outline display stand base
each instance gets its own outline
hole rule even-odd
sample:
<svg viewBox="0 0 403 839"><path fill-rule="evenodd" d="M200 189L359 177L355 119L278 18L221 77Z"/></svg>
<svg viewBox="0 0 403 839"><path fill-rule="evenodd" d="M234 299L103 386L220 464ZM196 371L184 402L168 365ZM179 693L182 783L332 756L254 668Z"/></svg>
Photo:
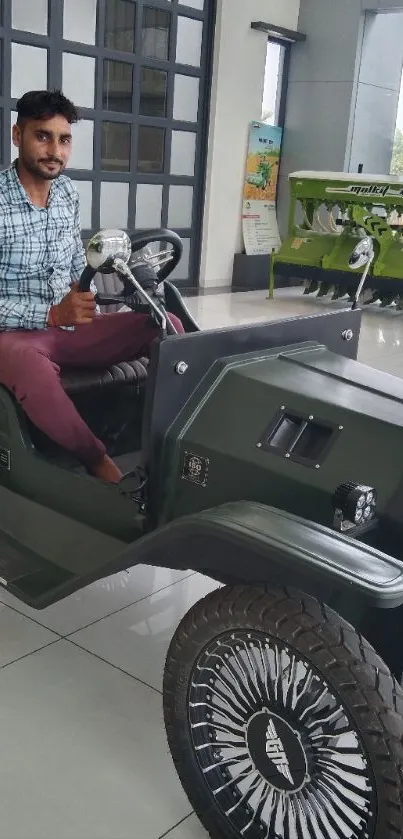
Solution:
<svg viewBox="0 0 403 839"><path fill-rule="evenodd" d="M242 291L263 290L269 288L270 255L249 255L241 253L237 253L234 257L232 283L232 291ZM301 284L300 280L293 278L278 275L275 284L276 289L288 287Z"/></svg>

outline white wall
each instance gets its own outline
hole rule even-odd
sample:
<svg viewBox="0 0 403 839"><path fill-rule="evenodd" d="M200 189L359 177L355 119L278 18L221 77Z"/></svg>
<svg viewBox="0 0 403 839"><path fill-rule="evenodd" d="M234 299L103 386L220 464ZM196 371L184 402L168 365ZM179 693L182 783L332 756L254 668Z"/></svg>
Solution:
<svg viewBox="0 0 403 839"><path fill-rule="evenodd" d="M251 30L250 25L254 19L293 29L297 29L300 0L218 0L211 106L201 273L200 282L203 287L227 286L231 283L234 254L242 249L241 222L242 193L246 159L248 127L251 120L260 119L266 60L267 38L264 34Z"/></svg>

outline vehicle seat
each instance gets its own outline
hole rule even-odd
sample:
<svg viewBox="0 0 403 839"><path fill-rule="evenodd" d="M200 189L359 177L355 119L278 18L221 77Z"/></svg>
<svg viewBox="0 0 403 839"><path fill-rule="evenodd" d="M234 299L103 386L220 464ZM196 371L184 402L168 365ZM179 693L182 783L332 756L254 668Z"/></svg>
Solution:
<svg viewBox="0 0 403 839"><path fill-rule="evenodd" d="M61 374L61 381L67 393L72 396L95 390L108 390L129 385L137 387L144 383L147 379L148 359L143 358L131 361L125 361L119 364L110 366L106 368L83 368L63 367ZM95 282L99 293L113 293L121 291L121 283L115 274L103 275L98 273L95 277ZM110 306L102 307L102 311L117 311L119 306Z"/></svg>
<svg viewBox="0 0 403 839"><path fill-rule="evenodd" d="M64 367L61 372L61 380L64 388L69 395L76 395L96 389L109 389L129 385L134 386L138 386L146 381L148 372L148 359L144 358L129 362L125 362L105 368L76 368Z"/></svg>

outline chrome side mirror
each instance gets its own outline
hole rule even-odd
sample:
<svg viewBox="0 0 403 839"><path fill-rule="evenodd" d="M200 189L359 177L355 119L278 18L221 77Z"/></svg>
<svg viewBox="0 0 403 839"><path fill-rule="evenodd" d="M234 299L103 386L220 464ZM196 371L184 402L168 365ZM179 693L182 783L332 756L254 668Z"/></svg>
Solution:
<svg viewBox="0 0 403 839"><path fill-rule="evenodd" d="M102 273L111 273L115 270L114 267L115 260L120 260L126 264L128 263L131 255L131 241L126 232L118 229L103 229L92 237L87 246L86 254L88 263L93 269Z"/></svg>
<svg viewBox="0 0 403 839"><path fill-rule="evenodd" d="M372 238L368 237L364 237L354 249L350 257L349 263L349 267L354 270L358 270L372 263L374 256L374 246Z"/></svg>

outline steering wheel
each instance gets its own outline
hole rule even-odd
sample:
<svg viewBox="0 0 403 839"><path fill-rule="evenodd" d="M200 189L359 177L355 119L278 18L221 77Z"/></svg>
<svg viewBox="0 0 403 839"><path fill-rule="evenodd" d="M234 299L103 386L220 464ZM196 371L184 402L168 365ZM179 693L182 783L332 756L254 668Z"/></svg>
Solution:
<svg viewBox="0 0 403 839"><path fill-rule="evenodd" d="M155 278L159 284L166 279L172 273L179 263L183 253L183 246L181 238L175 232L165 229L149 231L145 233L138 233L130 236L132 251L132 259L128 262L138 282L142 282L137 272L139 266L147 267L152 269ZM153 244L155 242L163 242L173 246L171 250L162 250L158 252L141 255L133 258L133 255Z"/></svg>
<svg viewBox="0 0 403 839"><path fill-rule="evenodd" d="M180 261L183 251L183 246L180 237L172 231L165 229L159 229L141 233L130 234L132 256L129 263L130 269L136 279L144 289L156 287L171 274ZM129 278L117 274L121 280L124 290L124 294L96 294L96 302L100 305L109 305L119 303L124 304L129 297L136 293L136 289ZM86 292L90 291L92 281L97 272L93 267L86 265L79 281L79 291ZM163 242L172 245L172 249L143 255L133 259L133 255L152 244ZM102 273L113 272L113 268Z"/></svg>

